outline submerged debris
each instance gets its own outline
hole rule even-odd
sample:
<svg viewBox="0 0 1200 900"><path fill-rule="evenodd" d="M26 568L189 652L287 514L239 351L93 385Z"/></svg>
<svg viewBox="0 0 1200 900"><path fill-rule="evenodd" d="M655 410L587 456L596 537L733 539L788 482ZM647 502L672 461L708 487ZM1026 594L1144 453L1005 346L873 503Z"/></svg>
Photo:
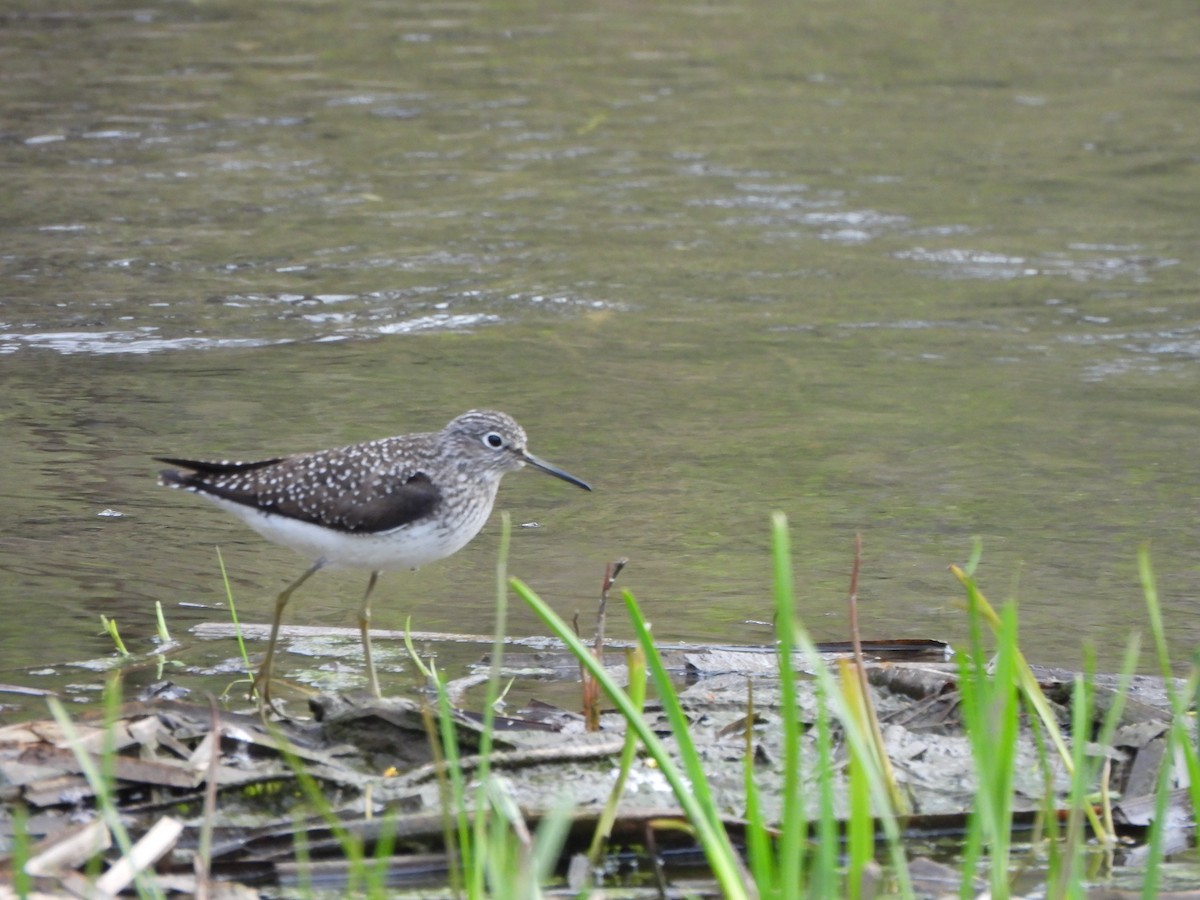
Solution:
<svg viewBox="0 0 1200 900"><path fill-rule="evenodd" d="M357 841L368 854L384 835L392 843L390 878L444 879L443 755L428 735L440 726L429 703L404 699L377 701L354 695L326 695L312 700L310 721L266 723L254 716L166 700L127 703L110 722L95 716L76 722L73 736L52 720L0 727L0 780L5 786L3 816L10 849L16 827L38 843L29 850L24 871L47 884L66 885L87 861L99 855L111 863L105 886L121 890L138 867L157 863L157 876L192 891L198 876L255 885L286 883L298 878L297 843L314 863L344 866L346 840ZM778 682L756 659L773 657L750 648L692 648L678 651L674 662L692 684L679 695L720 808L728 813L731 831L744 811L744 756L749 742L768 821L777 814L782 745ZM908 824L913 833L962 827L974 789L970 749L959 720L956 669L944 663L874 662L867 668L888 754L914 813ZM615 761L624 742L624 723L615 713L600 713L598 732L588 733L582 715L534 701L522 711L497 719L490 763L529 822L565 799L576 809L570 845L581 846L615 779ZM1154 807L1140 802L1155 786L1170 718L1159 679L1138 678L1110 754L1114 789L1123 793L1118 823L1143 828ZM679 813L672 794L656 768L636 765L627 784L614 834L614 844L645 845L648 822ZM1026 781L1018 784L1018 826L1040 807L1046 784L1033 731L1019 739ZM456 709L451 713L464 773L478 764L479 716ZM1072 673L1037 672L1047 696L1064 704L1058 714L1065 727ZM95 812L110 798L129 833L142 840L123 853L109 820ZM817 700L801 681L798 700L803 721L815 722ZM96 797L96 784L84 774L89 760L111 781L108 799ZM1097 680L1097 716L1103 715L1116 682ZM1050 788L1065 793L1069 780L1055 770ZM659 846L688 839L677 832L656 837ZM754 681L752 714L747 704L747 681ZM801 752L815 753L805 734ZM661 715L649 707L652 723Z"/></svg>

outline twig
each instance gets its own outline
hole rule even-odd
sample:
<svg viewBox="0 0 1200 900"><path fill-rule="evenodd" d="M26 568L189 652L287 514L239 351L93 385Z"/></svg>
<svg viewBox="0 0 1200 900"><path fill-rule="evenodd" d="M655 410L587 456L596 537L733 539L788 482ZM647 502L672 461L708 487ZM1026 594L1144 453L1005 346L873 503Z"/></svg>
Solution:
<svg viewBox="0 0 1200 900"><path fill-rule="evenodd" d="M862 559L862 533L856 533L854 558L849 591L849 613L854 665L859 686L858 692L863 702L864 723L869 730L880 770L884 775L895 813L904 815L907 806L904 796L900 793L890 759L887 753L876 709L871 697L858 622L857 595Z"/></svg>
<svg viewBox="0 0 1200 900"><path fill-rule="evenodd" d="M862 533L856 533L855 548L849 591L849 612L851 641L855 663L861 672L865 671L865 665L858 622L857 595L862 556Z"/></svg>
<svg viewBox="0 0 1200 900"><path fill-rule="evenodd" d="M607 565L601 589L594 649L598 660L602 661L603 655L603 648L606 620L606 610L609 592L613 586L618 575L628 563L628 559L623 557Z"/></svg>
<svg viewBox="0 0 1200 900"><path fill-rule="evenodd" d="M207 782L205 788L203 815L196 852L192 862L196 879L195 892L196 900L208 900L210 893L210 870L213 828L216 820L219 772L221 749L221 723L219 709L215 699L211 695L208 697L211 716L209 735L212 741L208 763Z"/></svg>
<svg viewBox="0 0 1200 900"><path fill-rule="evenodd" d="M593 655L598 662L603 664L604 652L604 642L608 596L617 576L628 563L627 558L620 558L606 566L601 588L595 637L593 645ZM580 666L582 679L583 709L587 731L594 732L599 731L600 712L599 707L600 690L597 682L584 668L581 661ZM575 630L579 635L578 619L576 615Z"/></svg>

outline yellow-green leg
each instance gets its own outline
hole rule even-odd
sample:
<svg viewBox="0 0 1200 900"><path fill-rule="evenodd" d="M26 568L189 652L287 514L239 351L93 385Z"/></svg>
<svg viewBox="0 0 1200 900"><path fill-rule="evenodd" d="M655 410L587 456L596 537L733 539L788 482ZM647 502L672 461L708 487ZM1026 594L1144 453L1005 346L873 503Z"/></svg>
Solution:
<svg viewBox="0 0 1200 900"><path fill-rule="evenodd" d="M253 681L252 694L257 694L259 714L264 717L268 706L278 714L283 715L273 706L270 695L270 685L275 649L283 612L293 592L324 566L324 560L318 560L298 578L280 593L276 599L272 623L266 655Z"/></svg>
<svg viewBox="0 0 1200 900"><path fill-rule="evenodd" d="M381 693L372 655L369 633L371 615L370 608L370 597L379 576L380 571L372 571L368 583L361 605L358 618L368 676L369 688L374 697L381 698Z"/></svg>

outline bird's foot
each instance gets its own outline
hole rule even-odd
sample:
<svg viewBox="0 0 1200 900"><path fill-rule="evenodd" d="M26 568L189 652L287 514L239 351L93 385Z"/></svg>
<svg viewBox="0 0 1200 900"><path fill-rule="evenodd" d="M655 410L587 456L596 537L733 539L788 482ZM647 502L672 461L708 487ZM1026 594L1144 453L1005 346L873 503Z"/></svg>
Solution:
<svg viewBox="0 0 1200 900"><path fill-rule="evenodd" d="M257 707L260 718L266 723L269 709L278 718L286 721L290 718L277 706L271 695L269 677L264 677L264 673L260 672L253 679L248 699L257 700Z"/></svg>

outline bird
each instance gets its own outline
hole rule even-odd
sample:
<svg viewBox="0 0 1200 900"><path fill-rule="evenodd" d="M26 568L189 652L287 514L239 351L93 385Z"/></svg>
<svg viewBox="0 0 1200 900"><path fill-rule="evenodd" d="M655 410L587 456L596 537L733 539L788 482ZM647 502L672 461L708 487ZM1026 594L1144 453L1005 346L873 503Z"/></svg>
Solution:
<svg viewBox="0 0 1200 900"><path fill-rule="evenodd" d="M369 638L371 596L381 572L414 569L455 554L476 537L491 513L502 476L527 465L590 492L591 485L527 451L527 434L511 416L495 410L474 409L455 417L440 431L399 435L325 450L250 461L208 461L162 456L154 460L177 468L160 471L158 484L192 492L230 513L268 540L308 557L311 565L276 597L266 655L252 683L261 714L274 707L269 690L281 617L293 593L322 568L351 568L370 572L358 615L369 689L376 698L381 696Z"/></svg>

